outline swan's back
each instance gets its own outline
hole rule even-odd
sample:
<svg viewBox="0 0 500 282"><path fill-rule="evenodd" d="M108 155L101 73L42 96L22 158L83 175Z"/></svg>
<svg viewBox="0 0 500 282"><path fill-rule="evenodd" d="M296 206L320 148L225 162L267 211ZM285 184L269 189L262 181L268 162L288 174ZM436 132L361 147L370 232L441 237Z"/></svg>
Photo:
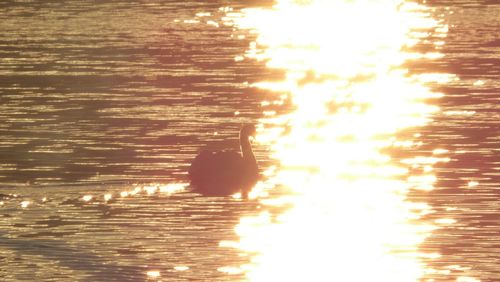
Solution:
<svg viewBox="0 0 500 282"><path fill-rule="evenodd" d="M189 177L194 191L207 195L217 196L218 195L227 195L235 193L244 188L245 182L245 177L243 172L246 171L245 164L242 157L238 152L230 151L202 151L193 161L189 170Z"/></svg>

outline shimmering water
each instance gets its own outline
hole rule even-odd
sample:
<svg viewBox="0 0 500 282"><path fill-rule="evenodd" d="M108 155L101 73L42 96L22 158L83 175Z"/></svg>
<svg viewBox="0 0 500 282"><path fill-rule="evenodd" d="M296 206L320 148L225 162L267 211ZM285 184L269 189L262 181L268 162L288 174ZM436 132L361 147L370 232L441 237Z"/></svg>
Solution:
<svg viewBox="0 0 500 282"><path fill-rule="evenodd" d="M269 66L249 55L254 49L260 26L279 29L279 24L246 24L258 31L239 30L232 20L245 16L242 8L271 6L271 1L205 1L103 1L96 3L77 1L5 1L0 4L0 183L0 277L6 281L143 281L147 279L169 281L232 281L256 278L287 277L283 270L299 269L301 260L282 260L292 263L269 270L262 261L271 256L263 251L258 262L251 262L257 248L226 248L232 242L255 238L245 233L245 223L265 209L280 215L285 208L264 205L257 200L246 201L230 198L211 198L175 190L182 188L189 163L200 148L238 148L237 131L242 123L257 122L263 125L263 134L255 149L263 172L279 163L285 176L291 176L287 164L295 165L295 174L300 174L293 157L280 155L279 146L298 146L294 138L303 126L290 113L315 96L294 97L295 101L267 89L253 87L252 83L284 80L286 71L301 69L295 65L274 64L268 57ZM410 50L423 54L443 54L433 59L412 59L397 68L408 69L409 75L442 73L448 79L440 81L434 74L425 84L430 92L444 94L425 103L440 109L425 116L427 121L394 133L392 137L413 143L388 150L393 162L407 163L408 173L404 181L418 187L404 193L408 203L426 204L418 221L423 226L437 226L418 246L422 281L500 281L500 224L498 136L500 72L498 26L500 6L493 1L426 1L427 15L439 22L439 29L447 25L446 35L423 27L420 41ZM280 249L281 258L305 257L319 267L326 267L314 259L315 253L296 241L281 240ZM336 34L336 27L315 26L297 21L295 36ZM314 77L325 72L318 64L299 84L309 85L319 81L342 81L342 75ZM297 127L266 139L265 132L273 130L272 118L284 118ZM344 201L355 207L350 194L336 194L330 203L337 208ZM307 273L299 279L350 281L343 276L318 277L315 273ZM365 237L350 233L347 229L348 248L361 244ZM371 267L359 258L352 280ZM296 176L278 182L271 195L282 186L293 186ZM299 161L305 166L316 166L317 155ZM323 214L307 221L328 226ZM369 11L358 20L364 25L369 25ZM365 174L353 170L350 177L362 180ZM391 207L391 198L373 199ZM316 231L316 225L309 224L300 229ZM358 89L356 81L342 89ZM373 42L362 38L358 41L368 46ZM262 183L266 187L275 186L273 180ZM337 41L348 42L353 39L348 38L336 37ZM329 202L313 200L314 204L321 205ZM283 48L273 58L282 58ZM359 249L352 248L352 253L359 256ZM292 41L284 50L294 49ZM332 273L337 265L332 258ZM270 195L266 200L281 199ZM340 69L350 71L350 64ZM298 32L301 26L311 29ZM391 250L406 253L407 249Z"/></svg>

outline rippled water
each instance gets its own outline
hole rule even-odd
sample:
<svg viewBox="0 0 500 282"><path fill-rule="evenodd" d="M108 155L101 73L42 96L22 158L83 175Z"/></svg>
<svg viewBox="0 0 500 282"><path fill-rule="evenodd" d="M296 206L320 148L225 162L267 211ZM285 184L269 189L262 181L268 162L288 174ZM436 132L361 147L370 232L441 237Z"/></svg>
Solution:
<svg viewBox="0 0 500 282"><path fill-rule="evenodd" d="M2 3L1 44L1 84L2 152L1 181L4 185L77 183L103 180L136 181L171 178L186 170L186 162L200 147L210 142L236 138L240 123L251 121L256 115L258 97L247 90L244 83L265 75L261 66L235 62L234 57L241 54L249 42L230 37L232 28L222 25L218 28L205 23L212 18L219 21L225 13L218 10L226 3L170 2L147 3L124 1L109 1L91 4L79 1L69 1L64 4L41 1L17 2ZM203 17L203 23L197 23L195 13L210 12L213 17ZM237 117L233 116L236 110L242 113Z"/></svg>
<svg viewBox="0 0 500 282"><path fill-rule="evenodd" d="M266 67L265 62L242 56L251 52L250 44L258 35L246 30L237 30L232 20L242 16L241 8L270 6L271 2L241 1L236 5L229 1L193 2L109 1L90 4L82 1L5 1L0 4L0 142L0 225L0 277L6 281L108 281L181 280L231 281L266 276L265 268L247 267L255 253L244 248L226 248L236 242L245 243L245 223L265 208L280 214L284 208L267 207L256 200L246 201L230 198L210 198L175 190L182 187L189 162L200 148L238 148L237 131L241 123L259 121L270 131L269 119L286 117L297 108L285 98L274 104L277 94L267 89L252 87L253 82L284 80L284 71ZM446 37L426 30L413 50L422 53L441 53L444 57L411 60L405 65L411 75L441 73L452 80L440 81L434 77L426 84L432 92L444 95L428 103L439 108L425 124L394 133L398 140L411 140L413 145L390 150L392 160L417 160L409 164L408 182L414 181L426 169L432 169L431 189L411 189L407 195L409 203L424 203L428 206L419 221L423 225L437 226L418 247L424 267L421 280L450 281L500 281L500 247L498 138L499 60L498 17L500 6L492 1L427 1L428 16L448 26ZM265 140L255 146L262 172L281 162L283 173L290 158L275 156L276 150ZM304 246L283 240L282 257L303 256ZM288 142L295 131L278 137ZM414 158L420 156L441 158L447 161ZM319 28L315 32L328 34L330 28ZM341 198L331 202L336 206L345 199ZM361 263L359 272L370 267ZM305 84L315 80L305 76ZM271 195L267 200L280 199Z"/></svg>
<svg viewBox="0 0 500 282"><path fill-rule="evenodd" d="M459 5L454 1L431 1L440 13L449 8L450 13L445 17L451 28L442 51L445 57L430 64L415 64L411 67L416 71L427 69L455 74L459 79L436 88L446 95L438 101L441 111L430 125L421 130L427 150L438 147L450 150L446 154L450 159L449 163L440 164L436 169L437 182L434 190L423 196L428 203L435 208L436 213L429 215L430 220L439 217L453 217L457 222L435 232L422 246L443 255L432 263L453 275L461 276L464 272L482 281L500 281L500 269L498 265L500 258L499 246L500 220L498 216L499 208L499 167L499 120L500 116L498 104L500 89L500 60L499 53L500 41L494 30L498 29L498 17L500 6L494 1L461 1Z"/></svg>

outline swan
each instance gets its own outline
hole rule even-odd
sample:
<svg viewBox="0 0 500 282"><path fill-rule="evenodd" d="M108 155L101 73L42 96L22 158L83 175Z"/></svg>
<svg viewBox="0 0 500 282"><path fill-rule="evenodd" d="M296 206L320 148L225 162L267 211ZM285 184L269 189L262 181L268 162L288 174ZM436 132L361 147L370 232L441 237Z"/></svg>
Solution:
<svg viewBox="0 0 500 282"><path fill-rule="evenodd" d="M203 150L194 159L189 169L188 173L193 191L208 196L220 196L231 195L240 192L244 198L247 198L249 192L256 183L259 177L257 162L252 150L249 138L255 136L256 130L254 125L250 124L242 127L239 135L241 152L229 151L209 151Z"/></svg>

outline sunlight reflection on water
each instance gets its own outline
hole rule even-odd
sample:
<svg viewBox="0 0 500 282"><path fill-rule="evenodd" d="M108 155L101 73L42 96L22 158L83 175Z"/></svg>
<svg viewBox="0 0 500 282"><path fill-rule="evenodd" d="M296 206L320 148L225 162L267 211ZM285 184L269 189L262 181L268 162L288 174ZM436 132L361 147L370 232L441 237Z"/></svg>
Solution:
<svg viewBox="0 0 500 282"><path fill-rule="evenodd" d="M174 1L153 3L142 1L66 1L64 6L52 1L3 1L0 5L0 71L2 78L0 89L0 137L0 278L4 281L233 281L247 278L251 280L375 280L395 269L408 272L407 280L420 275L422 281L500 281L498 243L498 108L498 43L495 25L500 6L486 0L426 1L431 8L394 1L301 1L302 5L281 1L273 9L241 10L250 6L270 5L268 0L237 1L225 8L229 1ZM256 153L266 178L251 195L260 199L249 202L228 197L204 197L184 190L183 180L190 161L201 147L237 148L237 131L241 124L262 117ZM446 94L437 101L426 85ZM268 159L268 146L274 159Z"/></svg>
<svg viewBox="0 0 500 282"><path fill-rule="evenodd" d="M439 254L420 251L419 246L437 226L453 223L453 219L441 219L432 224L419 222L420 216L432 212L432 207L424 203L409 202L407 195L412 189L431 190L436 179L432 168L435 163L449 161L447 157L417 156L399 161L391 158L391 151L400 148L410 148L422 145L412 139L419 136L400 137L406 128L425 126L439 110L431 101L442 95L431 91L424 83L430 81L442 83L454 78L450 74L432 74L409 75L402 65L408 60L441 58L438 52L420 53L412 52L411 47L432 34L440 43L448 30L446 25L432 18L425 6L402 1L288 1L282 0L270 9L248 9L239 14L231 14L231 18L239 28L252 30L257 37L245 56L250 59L265 60L268 67L283 70L286 78L281 81L266 81L253 85L277 92L278 100L263 102L264 116L258 140L272 148L273 157L280 162L279 169L269 175L268 182L275 183L285 191L283 196L261 202L270 210L275 206L286 206L285 212L278 214L265 210L258 216L242 218L236 229L240 242L222 242L222 246L236 247L253 255L251 264L238 268L252 281L416 281L429 271L423 263L423 258L438 258ZM290 113L279 115L270 106L286 104L294 108ZM410 176L410 170L419 172Z"/></svg>

